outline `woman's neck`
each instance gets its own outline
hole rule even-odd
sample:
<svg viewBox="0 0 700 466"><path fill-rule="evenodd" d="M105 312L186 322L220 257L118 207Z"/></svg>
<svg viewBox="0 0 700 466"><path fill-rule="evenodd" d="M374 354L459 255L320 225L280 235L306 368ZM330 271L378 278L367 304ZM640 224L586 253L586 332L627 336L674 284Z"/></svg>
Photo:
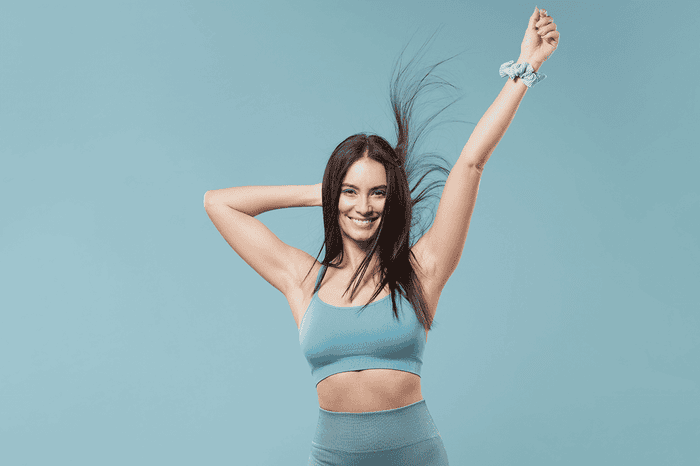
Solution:
<svg viewBox="0 0 700 466"><path fill-rule="evenodd" d="M354 274L354 271L357 270L360 265L370 251L370 245L362 245L362 247L352 240L345 239L343 243L343 260L339 267L340 269L344 269ZM367 268L367 272L364 277L363 282L372 281L374 276L378 270L379 261L377 254L374 254Z"/></svg>

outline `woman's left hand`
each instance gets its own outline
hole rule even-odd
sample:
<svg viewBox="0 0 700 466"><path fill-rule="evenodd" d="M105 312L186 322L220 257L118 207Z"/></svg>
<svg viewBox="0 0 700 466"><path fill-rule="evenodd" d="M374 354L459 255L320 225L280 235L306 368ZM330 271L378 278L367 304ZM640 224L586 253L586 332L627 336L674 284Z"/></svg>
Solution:
<svg viewBox="0 0 700 466"><path fill-rule="evenodd" d="M521 53L518 62L527 62L531 64L536 71L541 66L557 48L560 34L556 29L556 25L553 21L552 17L547 15L546 10L536 9L530 18L528 26L521 47Z"/></svg>

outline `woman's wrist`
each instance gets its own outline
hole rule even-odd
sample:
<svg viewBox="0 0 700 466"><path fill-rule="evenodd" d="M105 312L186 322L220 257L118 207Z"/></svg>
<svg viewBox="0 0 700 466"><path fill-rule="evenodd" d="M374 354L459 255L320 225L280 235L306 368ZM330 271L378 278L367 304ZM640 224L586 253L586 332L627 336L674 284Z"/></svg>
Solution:
<svg viewBox="0 0 700 466"><path fill-rule="evenodd" d="M529 59L526 57L520 56L522 57L519 57L516 63L526 63L530 64L533 68L535 72L538 72L539 68L541 67L542 63Z"/></svg>
<svg viewBox="0 0 700 466"><path fill-rule="evenodd" d="M322 183L319 183L315 185L311 185L313 196L313 202L310 206L322 206Z"/></svg>

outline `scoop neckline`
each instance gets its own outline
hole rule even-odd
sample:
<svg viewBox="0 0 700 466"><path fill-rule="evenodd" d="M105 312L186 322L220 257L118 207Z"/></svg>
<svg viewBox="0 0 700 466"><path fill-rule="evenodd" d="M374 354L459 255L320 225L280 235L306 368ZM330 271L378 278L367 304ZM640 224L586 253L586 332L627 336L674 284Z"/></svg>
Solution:
<svg viewBox="0 0 700 466"><path fill-rule="evenodd" d="M314 295L319 301L325 305L333 308L342 309L354 309L361 308L366 305L344 306L338 306L327 303L321 299L318 292ZM391 297L391 292L384 297L370 303L366 306L377 304Z"/></svg>

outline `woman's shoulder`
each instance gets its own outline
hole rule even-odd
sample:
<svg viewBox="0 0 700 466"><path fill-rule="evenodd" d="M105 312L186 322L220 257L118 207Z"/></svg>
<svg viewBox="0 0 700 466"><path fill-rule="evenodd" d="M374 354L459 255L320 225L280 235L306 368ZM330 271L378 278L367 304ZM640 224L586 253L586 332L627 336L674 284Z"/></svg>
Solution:
<svg viewBox="0 0 700 466"><path fill-rule="evenodd" d="M322 264L312 256L304 252L303 255L300 255L295 262L295 283L291 288L304 291L310 288L312 290L315 285L317 277L321 269Z"/></svg>
<svg viewBox="0 0 700 466"><path fill-rule="evenodd" d="M436 269L434 261L428 250L424 247L425 245L419 240L411 249L415 260L412 263L416 277L420 283L425 297L428 302L430 307L434 309L436 306L446 282L437 277L435 270Z"/></svg>
<svg viewBox="0 0 700 466"><path fill-rule="evenodd" d="M298 327L299 327L305 311L308 307L313 297L313 291L316 283L316 279L323 265L309 254L309 259L297 264L297 277L295 281L295 285L290 287L285 294L285 296L289 304Z"/></svg>

